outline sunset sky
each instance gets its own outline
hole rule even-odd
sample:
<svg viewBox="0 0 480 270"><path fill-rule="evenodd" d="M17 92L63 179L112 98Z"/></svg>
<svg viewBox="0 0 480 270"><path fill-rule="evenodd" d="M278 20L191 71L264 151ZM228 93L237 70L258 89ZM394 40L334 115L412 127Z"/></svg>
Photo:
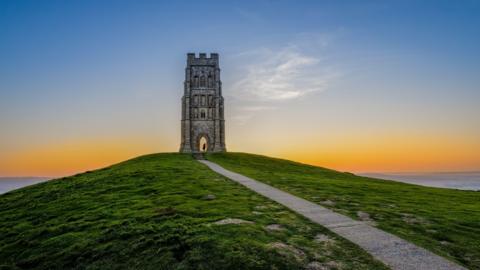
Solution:
<svg viewBox="0 0 480 270"><path fill-rule="evenodd" d="M226 109L226 142L228 150L264 154L351 172L462 171L480 170L480 1L150 1L5 1L0 1L0 176L62 176L98 168L143 154L178 151L180 144L180 115L186 52L219 52Z"/></svg>

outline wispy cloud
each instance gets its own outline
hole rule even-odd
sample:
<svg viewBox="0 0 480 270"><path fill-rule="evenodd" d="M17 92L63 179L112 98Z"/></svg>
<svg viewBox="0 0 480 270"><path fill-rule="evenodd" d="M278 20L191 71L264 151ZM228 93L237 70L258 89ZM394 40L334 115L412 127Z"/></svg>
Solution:
<svg viewBox="0 0 480 270"><path fill-rule="evenodd" d="M276 108L272 106L246 106L244 107L240 107L240 110L247 112L254 112L259 111L272 110Z"/></svg>
<svg viewBox="0 0 480 270"><path fill-rule="evenodd" d="M252 105L254 106L249 105L239 104L239 106L234 106L233 111L234 111L232 119L233 120L238 124L242 125L248 122L255 114L259 112L266 111L274 110L277 108L273 106Z"/></svg>
<svg viewBox="0 0 480 270"><path fill-rule="evenodd" d="M248 65L242 70L238 80L233 85L233 92L236 97L249 100L262 101L278 101L295 99L306 95L310 93L327 90L329 83L339 75L326 66L322 66L321 58L317 55L310 55L303 52L296 46L290 45L279 50L265 49L244 53L241 55L252 59Z"/></svg>
<svg viewBox="0 0 480 270"><path fill-rule="evenodd" d="M237 69L232 77L228 92L232 107L232 119L239 124L243 124L260 112L268 110L275 110L281 104L315 93L324 91L341 75L325 59L323 51L330 41L328 37L315 35L299 34L297 40L277 49L265 48L242 52L234 56L233 62L237 63Z"/></svg>

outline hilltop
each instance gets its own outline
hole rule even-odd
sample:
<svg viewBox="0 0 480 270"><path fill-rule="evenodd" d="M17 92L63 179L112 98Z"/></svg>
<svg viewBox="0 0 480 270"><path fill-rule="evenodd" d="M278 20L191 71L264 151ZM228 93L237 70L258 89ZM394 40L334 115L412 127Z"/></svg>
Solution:
<svg viewBox="0 0 480 270"><path fill-rule="evenodd" d="M256 194L211 171L188 155L172 153L147 155L102 169L54 180L13 191L0 196L0 269L303 269L307 267L321 267L349 269L386 269L383 265L356 246L332 234L327 230L302 218L283 207Z"/></svg>
<svg viewBox="0 0 480 270"><path fill-rule="evenodd" d="M356 246L292 212L280 205L254 193L210 170L187 154L165 153L143 156L108 167L27 187L0 195L0 268L11 269L333 269L387 269L383 265ZM480 269L480 223L480 192L452 190L419 186L369 178L289 161L244 153L207 154L207 158L229 169L251 177L356 219L363 220L472 269Z"/></svg>

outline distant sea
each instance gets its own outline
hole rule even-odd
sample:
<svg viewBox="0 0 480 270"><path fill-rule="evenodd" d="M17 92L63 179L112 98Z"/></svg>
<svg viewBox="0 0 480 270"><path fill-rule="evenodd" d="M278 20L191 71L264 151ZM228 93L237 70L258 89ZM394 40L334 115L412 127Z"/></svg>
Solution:
<svg viewBox="0 0 480 270"><path fill-rule="evenodd" d="M49 180L52 178L44 177L0 177L0 194L6 193L6 192L26 186L31 185Z"/></svg>
<svg viewBox="0 0 480 270"><path fill-rule="evenodd" d="M447 188L465 190L480 190L480 171L475 171L473 172L444 172L422 173L359 173L358 175L376 178L391 180L407 183L425 186Z"/></svg>

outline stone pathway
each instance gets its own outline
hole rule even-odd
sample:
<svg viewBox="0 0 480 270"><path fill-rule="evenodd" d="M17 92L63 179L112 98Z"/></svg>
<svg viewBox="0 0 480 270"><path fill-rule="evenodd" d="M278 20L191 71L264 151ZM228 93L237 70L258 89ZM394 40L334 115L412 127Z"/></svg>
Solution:
<svg viewBox="0 0 480 270"><path fill-rule="evenodd" d="M268 185L239 174L229 171L214 163L206 160L198 160L214 171L266 197L279 203L311 220L325 227L339 235L358 245L369 253L375 258L391 268L397 270L422 270L433 269L435 270L466 269L446 259L391 234L378 229L369 225L364 222L356 221L346 216L334 212L326 208L283 191Z"/></svg>

